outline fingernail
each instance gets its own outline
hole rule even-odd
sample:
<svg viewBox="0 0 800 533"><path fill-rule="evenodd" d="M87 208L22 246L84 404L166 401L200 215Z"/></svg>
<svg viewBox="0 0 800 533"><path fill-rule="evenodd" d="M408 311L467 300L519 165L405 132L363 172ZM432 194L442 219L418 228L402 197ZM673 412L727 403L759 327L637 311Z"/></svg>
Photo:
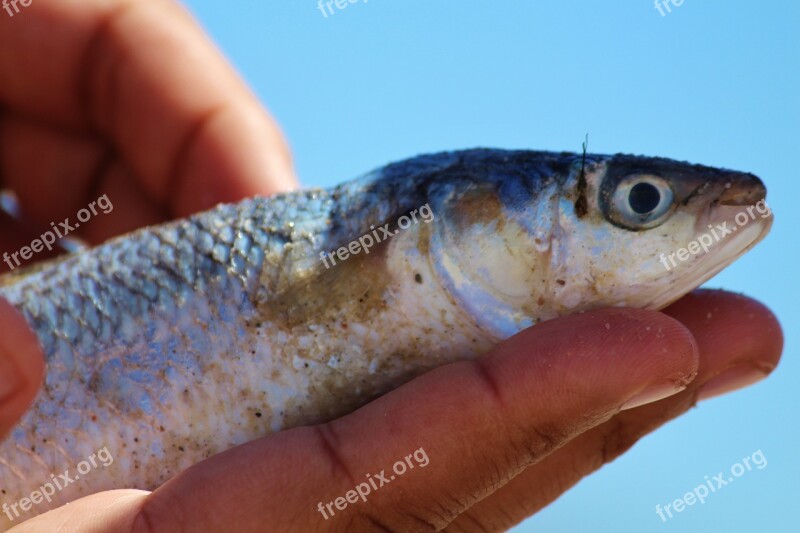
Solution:
<svg viewBox="0 0 800 533"><path fill-rule="evenodd" d="M674 381L667 381L650 386L630 399L622 405L621 410L625 410L635 408L650 403L655 402L673 395L685 389L688 382Z"/></svg>
<svg viewBox="0 0 800 533"><path fill-rule="evenodd" d="M725 394L732 391L746 387L764 379L769 374L750 365L742 365L728 370L716 377L710 380L698 389L698 400L704 400Z"/></svg>

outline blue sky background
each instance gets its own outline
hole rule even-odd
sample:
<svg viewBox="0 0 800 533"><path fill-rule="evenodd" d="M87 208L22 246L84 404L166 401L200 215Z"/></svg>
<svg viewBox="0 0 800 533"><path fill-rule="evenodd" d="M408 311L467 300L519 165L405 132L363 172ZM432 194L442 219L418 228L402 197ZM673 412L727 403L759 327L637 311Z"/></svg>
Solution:
<svg viewBox="0 0 800 533"><path fill-rule="evenodd" d="M650 0L596 1L361 0L325 19L312 0L190 0L187 4L281 123L292 146L300 176L305 184L329 186L391 161L425 152L481 146L579 151L584 134L590 133L590 151L658 155L755 172L766 181L777 223L767 240L708 284L755 296L775 310L786 331L786 346L781 366L771 378L748 390L707 402L636 445L634 449L515 530L519 532L633 532L800 531L796 505L800 494L800 436L797 385L800 380L800 314L798 310L798 245L800 184L797 163L800 141L800 7L796 1L688 0L662 18ZM664 524L655 514L655 503L666 504L760 448L769 466L749 473Z"/></svg>

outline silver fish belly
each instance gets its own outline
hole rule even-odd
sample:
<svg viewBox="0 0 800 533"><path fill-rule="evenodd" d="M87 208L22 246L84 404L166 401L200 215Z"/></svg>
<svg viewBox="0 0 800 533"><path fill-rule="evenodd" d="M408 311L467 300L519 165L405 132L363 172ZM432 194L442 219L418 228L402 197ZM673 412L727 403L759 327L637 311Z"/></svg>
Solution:
<svg viewBox="0 0 800 533"><path fill-rule="evenodd" d="M92 468L13 521L0 514L0 525L7 526L89 493L114 488L155 488L184 468L231 447L289 427L325 421L348 412L432 368L461 359L477 357L503 339L542 320L600 306L619 305L661 308L701 284L767 235L772 217L757 220L704 256L669 271L659 264L659 254L676 250L709 225L765 198L765 188L755 176L655 158L519 151L473 150L423 156L384 167L362 178L331 189L306 190L270 198L254 198L121 237L28 275L0 282L0 295L21 311L44 346L47 368L44 386L30 411L0 446L0 486L3 502L16 502L103 449L113 461ZM642 190L669 204L641 212ZM639 185L636 198L624 194Z"/></svg>

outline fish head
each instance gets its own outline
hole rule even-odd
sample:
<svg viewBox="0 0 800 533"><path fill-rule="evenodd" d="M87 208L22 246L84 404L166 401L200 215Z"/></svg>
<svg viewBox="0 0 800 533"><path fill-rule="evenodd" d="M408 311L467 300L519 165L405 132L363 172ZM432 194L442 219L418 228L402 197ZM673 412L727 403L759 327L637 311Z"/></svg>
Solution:
<svg viewBox="0 0 800 533"><path fill-rule="evenodd" d="M691 164L667 159L617 154L613 156L575 158L559 199L558 223L553 226L551 270L557 285L553 293L561 310L600 306L624 306L661 309L702 284L734 261L766 236L773 222L772 212L766 202L766 186L754 174Z"/></svg>
<svg viewBox="0 0 800 533"><path fill-rule="evenodd" d="M447 181L434 196L440 221L433 230L433 256L444 286L465 310L478 319L480 327L501 339L539 321L599 307L620 306L660 309L701 285L765 237L773 222L763 182L752 174L657 158L626 155L593 155L523 151L485 155L479 164L467 164L462 168L479 169L483 175Z"/></svg>

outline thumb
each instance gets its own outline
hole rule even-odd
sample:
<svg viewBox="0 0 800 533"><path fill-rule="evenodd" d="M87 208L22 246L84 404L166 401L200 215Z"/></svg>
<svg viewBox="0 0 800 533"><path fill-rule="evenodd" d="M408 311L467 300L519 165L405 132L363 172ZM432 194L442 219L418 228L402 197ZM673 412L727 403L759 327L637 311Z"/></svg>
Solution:
<svg viewBox="0 0 800 533"><path fill-rule="evenodd" d="M44 359L38 340L23 317L7 302L0 297L0 380L0 438L4 437L19 420L29 407L41 387L44 371Z"/></svg>

